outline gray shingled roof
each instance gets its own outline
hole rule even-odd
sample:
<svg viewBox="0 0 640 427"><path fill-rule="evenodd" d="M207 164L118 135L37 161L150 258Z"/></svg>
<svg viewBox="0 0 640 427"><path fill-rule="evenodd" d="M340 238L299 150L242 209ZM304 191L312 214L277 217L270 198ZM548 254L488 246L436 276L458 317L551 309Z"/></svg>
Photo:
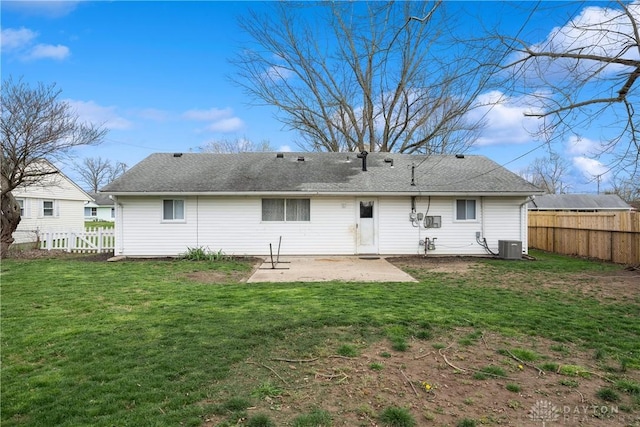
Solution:
<svg viewBox="0 0 640 427"><path fill-rule="evenodd" d="M114 204L113 200L111 200L107 194L97 193L96 193L90 192L92 193L88 193L94 200L96 205L101 206L113 206Z"/></svg>
<svg viewBox="0 0 640 427"><path fill-rule="evenodd" d="M362 171L362 160L356 157L356 153L280 153L281 157L272 152L231 154L185 153L178 156L170 153L151 154L101 191L114 194L149 193L266 193L270 192L357 193L381 194L394 193L435 194L439 193L516 194L541 194L540 190L517 175L483 156L427 156L384 153L370 153L367 158L367 172ZM416 185L412 185L412 165L415 166L414 179Z"/></svg>
<svg viewBox="0 0 640 427"><path fill-rule="evenodd" d="M576 194L548 194L536 197L532 202L529 202L528 207L531 210L623 210L630 210L632 207L622 200L619 196L614 194L602 195Z"/></svg>

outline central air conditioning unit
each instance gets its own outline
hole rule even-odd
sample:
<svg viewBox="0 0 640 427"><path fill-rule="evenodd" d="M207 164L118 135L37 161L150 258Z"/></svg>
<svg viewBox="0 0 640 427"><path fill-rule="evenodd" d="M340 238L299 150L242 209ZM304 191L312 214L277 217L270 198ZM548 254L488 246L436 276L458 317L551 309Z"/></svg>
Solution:
<svg viewBox="0 0 640 427"><path fill-rule="evenodd" d="M498 240L499 252L499 258L513 260L517 260L522 258L522 241L504 240Z"/></svg>

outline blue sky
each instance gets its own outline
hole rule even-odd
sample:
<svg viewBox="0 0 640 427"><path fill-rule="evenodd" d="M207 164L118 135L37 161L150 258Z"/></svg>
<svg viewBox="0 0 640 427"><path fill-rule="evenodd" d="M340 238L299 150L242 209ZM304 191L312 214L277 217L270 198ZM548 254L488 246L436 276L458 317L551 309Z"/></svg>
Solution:
<svg viewBox="0 0 640 427"><path fill-rule="evenodd" d="M189 2L143 1L21 2L3 1L1 5L2 49L2 79L22 77L27 83L55 83L62 92L61 98L67 100L75 108L81 119L105 124L110 132L100 146L79 148L75 153L77 159L100 156L132 166L153 152L177 152L198 151L198 147L212 140L245 138L255 142L267 140L275 150L297 151L295 132L287 131L275 118L275 111L272 107L250 105L252 100L227 79L235 71L228 61L244 41L235 19L250 7L264 7L260 3L237 1L199 1ZM489 125L471 153L485 155L515 171L521 170L535 158L546 155L544 148L525 154L540 145L525 130L533 119L525 119L520 101L513 98L487 112ZM477 25L476 16L497 18L515 32L533 3L518 3L519 13L509 6L509 17L504 3L486 1L482 2L458 2L454 5L464 9L460 24L472 29ZM606 171L602 165L586 158L581 147L590 143L588 135L578 143L566 140L558 150L572 164L571 181L572 190L578 192L596 192L596 184L587 177ZM556 3L547 15L541 14L526 27L532 43L543 41L554 27L564 25L569 17L581 12L587 4ZM62 170L73 178L75 173L68 166ZM482 95L489 98L500 94L493 92Z"/></svg>

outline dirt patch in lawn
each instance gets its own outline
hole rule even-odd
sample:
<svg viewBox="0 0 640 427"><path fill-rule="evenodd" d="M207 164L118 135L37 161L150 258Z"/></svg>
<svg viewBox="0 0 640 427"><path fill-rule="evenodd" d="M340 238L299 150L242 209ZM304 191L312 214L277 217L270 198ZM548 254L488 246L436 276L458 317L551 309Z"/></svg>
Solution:
<svg viewBox="0 0 640 427"><path fill-rule="evenodd" d="M213 414L207 417L203 425L209 427L221 425L244 425L258 414L265 414L278 426L294 425L295 418L319 408L331 414L333 426L362 426L407 425L381 423L380 416L386 408L395 407L407 409L419 426L496 425L541 426L543 421L548 425L615 426L640 426L640 404L635 396L619 391L609 379L616 373L604 372L594 361L593 357L569 345L532 337L518 339L497 334L484 334L470 328L458 328L426 340L412 339L406 351L395 351L391 342L385 340L368 345L353 343L359 354L355 357L346 357L333 354L302 360L275 355L262 359L253 358L238 365L230 390L261 390L272 393L266 396L255 396L244 417L231 422L228 413ZM611 402L598 397L598 391L604 388L613 389L620 400ZM236 395L229 391L228 395L203 403L220 404ZM639 386L640 377L637 372L625 372L625 376Z"/></svg>
<svg viewBox="0 0 640 427"><path fill-rule="evenodd" d="M567 293L581 296L594 298L604 303L619 302L640 302L640 270L630 268L604 272L549 273L544 281L536 280L532 281L527 277L529 273L525 271L495 274L489 265L483 263L482 259L470 257L396 257L386 259L391 263L417 277L427 277L431 273L450 273L464 275L471 273L481 277L483 272L488 275L489 280L474 281L474 285L512 289L516 289L526 292L532 292L540 289L557 290ZM524 260L520 261L503 261L506 262L537 262Z"/></svg>

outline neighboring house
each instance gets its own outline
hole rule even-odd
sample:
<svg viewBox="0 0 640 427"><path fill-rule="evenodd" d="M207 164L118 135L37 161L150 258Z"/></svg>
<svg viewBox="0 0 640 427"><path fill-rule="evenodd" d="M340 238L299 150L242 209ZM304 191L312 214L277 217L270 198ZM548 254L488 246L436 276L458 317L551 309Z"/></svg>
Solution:
<svg viewBox="0 0 640 427"><path fill-rule="evenodd" d="M630 211L634 209L617 195L613 194L596 195L584 194L547 194L534 198L528 205L529 211L561 211L584 212Z"/></svg>
<svg viewBox="0 0 640 427"><path fill-rule="evenodd" d="M116 203L116 255L133 256L174 256L186 252L188 248L202 247L232 255L268 255L272 249L274 256L280 246L280 255L424 254L427 237L428 254L485 255L484 238L493 252L498 252L499 240L522 242L522 253L527 251L527 204L529 197L543 192L523 179L483 156L426 156L384 153L372 153L364 157L355 153L262 153L231 154L186 153L152 154L101 191L112 195Z"/></svg>
<svg viewBox="0 0 640 427"><path fill-rule="evenodd" d="M114 221L115 215L115 210L113 200L110 199L108 195L97 193L89 193L93 200L84 205L84 215L85 221Z"/></svg>
<svg viewBox="0 0 640 427"><path fill-rule="evenodd" d="M64 231L68 230L77 231L84 230L84 222L83 209L86 203L92 201L91 197L70 179L49 162L42 161L46 163L45 167L56 173L45 176L40 183L18 188L11 192L21 207L21 221L13 235L16 244L36 241L38 232L49 231Z"/></svg>

